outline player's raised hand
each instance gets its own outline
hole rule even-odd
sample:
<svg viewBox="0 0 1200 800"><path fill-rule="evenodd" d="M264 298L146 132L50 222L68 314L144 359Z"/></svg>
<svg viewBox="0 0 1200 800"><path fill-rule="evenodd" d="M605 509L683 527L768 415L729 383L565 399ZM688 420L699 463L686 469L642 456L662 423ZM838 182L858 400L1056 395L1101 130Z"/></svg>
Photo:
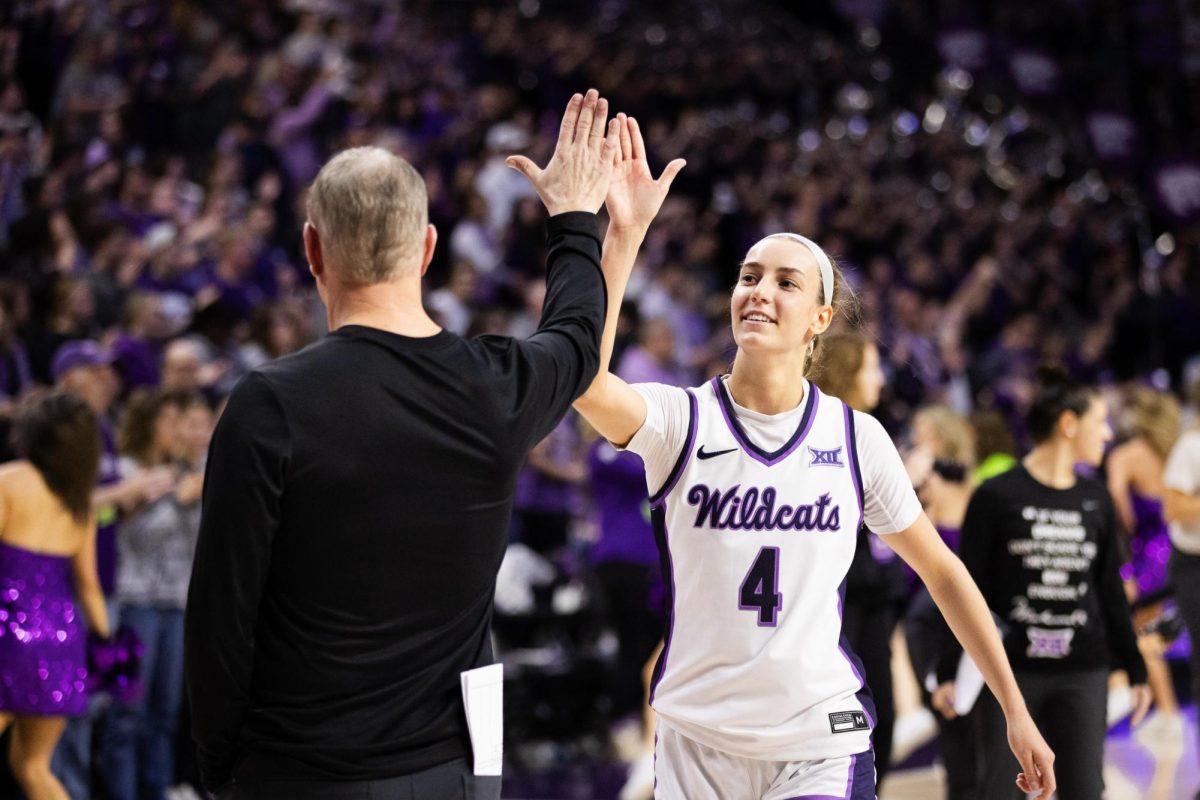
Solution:
<svg viewBox="0 0 1200 800"><path fill-rule="evenodd" d="M1019 789L1027 794L1033 794L1043 800L1049 800L1056 789L1056 779L1053 767L1055 756L1039 732L1027 710L1008 719L1008 736L1010 747L1020 763L1022 771L1017 777L1016 782Z"/></svg>
<svg viewBox="0 0 1200 800"><path fill-rule="evenodd" d="M564 114L555 151L545 169L540 169L527 157L516 155L506 158L506 164L525 175L533 185L551 215L572 211L597 212L603 203L609 187L614 167L615 154L619 149L616 119L606 126L608 102L592 88L585 95L573 94Z"/></svg>
<svg viewBox="0 0 1200 800"><path fill-rule="evenodd" d="M675 159L666 166L657 180L652 176L646 156L644 141L636 119L618 113L616 120L618 126L620 147L615 156L615 168L605 203L610 219L610 230L617 231L633 230L643 234L660 209L674 179L687 162L682 159Z"/></svg>

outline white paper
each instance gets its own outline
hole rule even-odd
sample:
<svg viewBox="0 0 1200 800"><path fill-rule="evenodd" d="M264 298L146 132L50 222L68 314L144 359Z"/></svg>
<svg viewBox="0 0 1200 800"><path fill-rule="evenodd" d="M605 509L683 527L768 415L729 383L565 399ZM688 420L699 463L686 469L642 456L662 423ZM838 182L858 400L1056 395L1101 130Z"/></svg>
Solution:
<svg viewBox="0 0 1200 800"><path fill-rule="evenodd" d="M500 776L503 759L503 665L498 663L460 673L464 705L474 759L474 775Z"/></svg>
<svg viewBox="0 0 1200 800"><path fill-rule="evenodd" d="M964 652L961 657L956 671L954 695L954 710L960 716L964 716L970 712L984 686L983 676L974 661Z"/></svg>

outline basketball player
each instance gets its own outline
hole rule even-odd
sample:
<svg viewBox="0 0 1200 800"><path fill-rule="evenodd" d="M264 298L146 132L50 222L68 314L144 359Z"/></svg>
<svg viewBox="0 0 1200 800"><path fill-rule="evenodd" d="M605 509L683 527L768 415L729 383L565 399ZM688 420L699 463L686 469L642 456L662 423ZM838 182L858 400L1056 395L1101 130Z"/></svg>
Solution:
<svg viewBox="0 0 1200 800"><path fill-rule="evenodd" d="M641 239L683 162L673 161L656 182L651 176L636 121L619 117L621 152L606 202L611 220L602 253L609 303L598 377L575 406L604 437L643 456L668 598L668 631L650 699L659 719L656 749L656 797L717 798L874 797L875 777L869 739L876 714L857 659L840 637L844 581L862 520L889 543L920 575L1002 704L1009 722L1009 741L1022 766L1018 787L1049 796L1054 790L1053 755L1036 729L1020 695L985 603L960 562L950 553L921 509L894 447L877 421L818 391L803 375L807 361L845 291L832 262L815 243L794 234L773 234L754 245L745 257L731 301L732 327L738 350L731 374L688 390L656 384L629 385L607 371L620 301Z"/></svg>

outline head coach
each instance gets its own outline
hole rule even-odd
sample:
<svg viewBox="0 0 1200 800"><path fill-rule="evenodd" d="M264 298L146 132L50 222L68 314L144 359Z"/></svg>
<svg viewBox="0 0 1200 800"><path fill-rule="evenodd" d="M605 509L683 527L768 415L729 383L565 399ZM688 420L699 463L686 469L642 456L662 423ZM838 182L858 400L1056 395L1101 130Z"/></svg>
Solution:
<svg viewBox="0 0 1200 800"><path fill-rule="evenodd" d="M549 210L547 293L539 329L525 341L493 336L467 340L440 328L421 307L421 279L437 244L422 179L408 163L378 147L344 150L322 168L309 192L304 248L326 308L330 333L311 347L248 373L234 389L210 447L199 539L186 612L184 662L203 788L223 798L499 798L500 778L474 776L459 673L493 662L489 636L495 578L504 552L516 475L529 448L548 433L595 376L606 307L595 213L604 202L618 145L615 122L606 129L607 102L592 92L571 98L554 155L544 171L521 164Z"/></svg>

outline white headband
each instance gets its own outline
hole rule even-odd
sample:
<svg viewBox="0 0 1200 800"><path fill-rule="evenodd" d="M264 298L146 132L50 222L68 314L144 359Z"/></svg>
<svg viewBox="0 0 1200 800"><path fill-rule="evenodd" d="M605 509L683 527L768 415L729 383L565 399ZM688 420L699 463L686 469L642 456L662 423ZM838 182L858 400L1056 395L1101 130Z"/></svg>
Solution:
<svg viewBox="0 0 1200 800"><path fill-rule="evenodd" d="M834 278L832 265L829 259L822 249L813 241L799 234L787 232L768 235L764 238L786 238L800 243L808 249L817 262L820 269L823 285L824 305L832 305L833 299Z"/></svg>

